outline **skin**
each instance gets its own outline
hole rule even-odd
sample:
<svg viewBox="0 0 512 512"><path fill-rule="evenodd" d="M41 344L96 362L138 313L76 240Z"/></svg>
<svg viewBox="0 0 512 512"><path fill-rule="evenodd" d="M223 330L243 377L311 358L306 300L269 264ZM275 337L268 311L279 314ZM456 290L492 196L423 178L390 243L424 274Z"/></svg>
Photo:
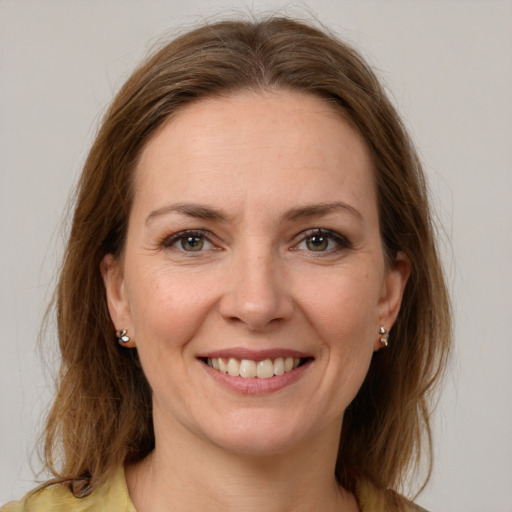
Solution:
<svg viewBox="0 0 512 512"><path fill-rule="evenodd" d="M344 412L365 379L373 352L381 348L379 326L390 329L396 319L410 266L401 253L392 267L386 265L380 235L372 163L362 138L324 101L309 95L281 91L240 93L220 98L202 99L184 108L154 135L143 151L136 173L135 192L124 252L118 261L108 254L101 265L111 314L116 329L126 329L131 339L126 348L136 348L153 393L156 448L147 459L126 469L129 491L138 511L187 510L357 510L356 499L337 485L333 476L338 442ZM240 391L217 379L201 357L217 351L293 350L308 355L308 362L291 382L271 392ZM200 250L192 251L183 236L186 230Z"/></svg>

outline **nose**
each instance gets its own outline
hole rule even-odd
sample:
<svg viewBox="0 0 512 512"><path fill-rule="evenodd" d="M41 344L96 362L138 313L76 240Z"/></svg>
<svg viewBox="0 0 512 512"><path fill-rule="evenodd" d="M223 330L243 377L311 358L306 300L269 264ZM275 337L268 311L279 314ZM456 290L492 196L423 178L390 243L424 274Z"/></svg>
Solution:
<svg viewBox="0 0 512 512"><path fill-rule="evenodd" d="M225 287L225 291L220 302L220 313L228 321L243 324L251 331L264 331L289 319L293 312L293 303L286 274L283 268L283 263L271 251L255 254L255 251L247 250L234 255Z"/></svg>

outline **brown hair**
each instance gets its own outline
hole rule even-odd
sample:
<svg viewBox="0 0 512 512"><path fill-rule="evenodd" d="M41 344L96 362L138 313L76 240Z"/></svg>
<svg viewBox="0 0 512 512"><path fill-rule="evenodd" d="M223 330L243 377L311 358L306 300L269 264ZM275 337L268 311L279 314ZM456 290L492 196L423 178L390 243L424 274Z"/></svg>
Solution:
<svg viewBox="0 0 512 512"><path fill-rule="evenodd" d="M105 480L119 463L142 460L155 447L152 425L151 392L142 371L135 350L122 350L114 340L114 328L108 313L100 263L105 254L119 255L124 243L131 204L133 176L141 150L158 128L186 104L201 98L244 89L282 89L312 94L332 104L363 135L374 162L382 238L390 265L400 249L408 256L412 267L399 316L391 332L389 348L375 353L367 378L345 414L335 476L341 484L352 491L358 479L367 479L380 489L400 488L409 469L418 462L424 433L430 449L429 396L446 363L451 337L449 304L442 270L438 259L423 172L406 130L371 69L354 49L324 31L287 18L270 18L257 21L226 21L200 27L163 46L139 67L122 87L105 116L84 167L78 187L75 212L56 295L58 333L62 359L57 395L46 424L45 466L60 477L87 484L75 486L76 492L86 492Z"/></svg>

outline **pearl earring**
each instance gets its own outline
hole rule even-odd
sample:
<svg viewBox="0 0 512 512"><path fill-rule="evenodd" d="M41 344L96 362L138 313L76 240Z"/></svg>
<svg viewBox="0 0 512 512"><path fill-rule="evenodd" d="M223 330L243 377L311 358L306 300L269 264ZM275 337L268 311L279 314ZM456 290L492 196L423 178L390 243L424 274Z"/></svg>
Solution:
<svg viewBox="0 0 512 512"><path fill-rule="evenodd" d="M124 344L130 341L130 337L128 336L127 335L127 330L125 329L123 330L117 330L116 333L116 338L119 343L123 343Z"/></svg>
<svg viewBox="0 0 512 512"><path fill-rule="evenodd" d="M389 346L388 345L389 334L387 330L382 326L381 326L379 330L380 340L381 344L385 347Z"/></svg>

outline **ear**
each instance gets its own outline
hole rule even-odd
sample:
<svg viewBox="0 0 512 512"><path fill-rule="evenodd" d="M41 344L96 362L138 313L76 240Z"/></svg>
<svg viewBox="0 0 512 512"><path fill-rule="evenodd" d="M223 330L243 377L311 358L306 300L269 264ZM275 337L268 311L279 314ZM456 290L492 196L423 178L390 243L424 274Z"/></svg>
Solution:
<svg viewBox="0 0 512 512"><path fill-rule="evenodd" d="M389 332L395 322L399 312L405 287L410 274L411 268L410 260L403 252L399 251L396 256L395 260L386 270L378 306L378 310L379 324L376 329L376 338L374 350L379 350L382 346L378 333L378 329L382 326Z"/></svg>
<svg viewBox="0 0 512 512"><path fill-rule="evenodd" d="M106 290L107 302L109 313L116 330L122 330L126 329L130 340L126 343L122 343L122 347L134 348L135 346L133 327L131 317L129 302L126 293L122 264L111 254L106 254L100 264L100 269Z"/></svg>

